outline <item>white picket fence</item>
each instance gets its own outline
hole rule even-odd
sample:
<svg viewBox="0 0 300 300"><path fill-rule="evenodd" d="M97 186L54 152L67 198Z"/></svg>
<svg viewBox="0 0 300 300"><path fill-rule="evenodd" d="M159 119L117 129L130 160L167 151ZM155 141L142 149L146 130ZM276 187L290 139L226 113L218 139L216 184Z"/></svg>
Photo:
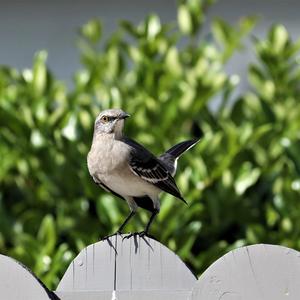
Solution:
<svg viewBox="0 0 300 300"><path fill-rule="evenodd" d="M67 269L55 292L50 291L25 267L16 261L0 254L0 299L7 300L135 300L238 300L300 300L300 252L281 246L259 244L236 249L228 253L219 259L206 270L198 280L180 259L177 255L160 243L150 238L131 237L130 239L123 239L116 235L105 241L91 245L81 251Z"/></svg>

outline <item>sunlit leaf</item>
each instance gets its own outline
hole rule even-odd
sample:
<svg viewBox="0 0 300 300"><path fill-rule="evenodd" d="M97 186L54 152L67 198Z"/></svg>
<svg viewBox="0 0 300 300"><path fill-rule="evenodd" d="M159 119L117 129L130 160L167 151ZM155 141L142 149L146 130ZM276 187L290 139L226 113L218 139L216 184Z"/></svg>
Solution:
<svg viewBox="0 0 300 300"><path fill-rule="evenodd" d="M179 27L181 31L185 34L191 34L193 29L192 18L187 6L183 4L181 4L178 9L178 17L177 15Z"/></svg>
<svg viewBox="0 0 300 300"><path fill-rule="evenodd" d="M249 162L246 162L242 165L241 170L235 183L235 190L238 195L242 195L246 190L256 182L260 175L260 170L257 168L253 168Z"/></svg>
<svg viewBox="0 0 300 300"><path fill-rule="evenodd" d="M46 87L47 74L46 63L47 57L47 53L46 51L42 51L38 53L37 53L34 60L33 72L32 81L32 86L36 95L41 95L44 91Z"/></svg>
<svg viewBox="0 0 300 300"><path fill-rule="evenodd" d="M276 53L280 53L284 48L289 38L288 32L287 32L286 28L282 25L276 25L278 26L274 26L270 32L270 38L272 50Z"/></svg>
<svg viewBox="0 0 300 300"><path fill-rule="evenodd" d="M82 27L81 30L82 35L90 41L95 44L95 43L99 42L100 39L102 34L102 26L100 21L95 19L91 20Z"/></svg>

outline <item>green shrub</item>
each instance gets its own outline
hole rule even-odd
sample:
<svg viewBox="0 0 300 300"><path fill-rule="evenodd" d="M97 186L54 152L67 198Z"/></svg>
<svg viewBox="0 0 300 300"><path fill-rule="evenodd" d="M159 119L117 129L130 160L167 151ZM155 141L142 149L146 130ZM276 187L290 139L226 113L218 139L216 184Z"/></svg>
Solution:
<svg viewBox="0 0 300 300"><path fill-rule="evenodd" d="M299 195L300 187L300 161L297 155L300 149L299 60L300 43L293 43L283 26L274 26L265 40L254 40L257 63L249 67L249 80L254 88L229 105L233 90L238 82L237 77L224 73L224 66L233 53L242 47L241 40L253 29L255 17L242 18L238 24L232 25L218 19L211 24L211 34L205 36L201 30L205 19L205 11L212 1L188 0L178 5L178 24L162 24L157 15L151 15L137 26L126 21L121 22L117 31L107 40L102 41L102 24L93 19L81 28L80 43L82 67L74 76L74 87L70 90L53 76L46 65L47 54L43 51L36 55L31 70L18 71L9 67L0 67L0 155L1 159L0 178L0 252L15 257L31 268L51 288L55 287L72 258L85 246L116 230L128 213L127 205L96 187L88 174L86 156L90 146L94 119L101 109L120 106L134 116L127 122L126 133L159 154L175 143L203 133L201 142L180 160L177 182L189 205L185 206L171 196L163 194L161 211L150 233L177 253L198 275L225 252L240 245L263 242L281 244L300 249L298 234L300 227ZM141 230L148 219L148 212L141 211L127 227L128 231ZM215 96L221 97L221 104L213 112L209 107Z"/></svg>

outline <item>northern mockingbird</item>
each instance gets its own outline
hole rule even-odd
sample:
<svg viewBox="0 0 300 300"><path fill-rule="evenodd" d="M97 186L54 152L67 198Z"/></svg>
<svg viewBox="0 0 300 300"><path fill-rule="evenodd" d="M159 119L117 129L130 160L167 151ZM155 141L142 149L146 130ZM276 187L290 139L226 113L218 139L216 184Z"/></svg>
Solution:
<svg viewBox="0 0 300 300"><path fill-rule="evenodd" d="M159 194L164 191L172 195L186 203L181 194L177 186L173 177L176 171L177 160L180 155L199 141L196 139L182 142L174 146L160 156L156 157L141 145L123 135L124 120L130 116L120 109L110 109L101 112L95 121L93 139L90 151L87 159L89 172L96 184L97 184L105 190L122 199L127 201L131 211L117 232L122 233L124 227L135 213L138 207L144 208L152 213L144 231L140 234L147 234L151 224L160 209Z"/></svg>

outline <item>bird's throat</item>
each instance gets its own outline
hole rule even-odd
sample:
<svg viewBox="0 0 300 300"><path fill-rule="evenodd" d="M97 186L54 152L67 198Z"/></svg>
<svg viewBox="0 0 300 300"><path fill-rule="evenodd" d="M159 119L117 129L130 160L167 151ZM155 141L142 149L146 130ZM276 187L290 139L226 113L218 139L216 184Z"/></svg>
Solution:
<svg viewBox="0 0 300 300"><path fill-rule="evenodd" d="M119 120L116 124L114 128L114 133L113 131L114 137L117 141L118 140L122 139L123 135L124 120Z"/></svg>

